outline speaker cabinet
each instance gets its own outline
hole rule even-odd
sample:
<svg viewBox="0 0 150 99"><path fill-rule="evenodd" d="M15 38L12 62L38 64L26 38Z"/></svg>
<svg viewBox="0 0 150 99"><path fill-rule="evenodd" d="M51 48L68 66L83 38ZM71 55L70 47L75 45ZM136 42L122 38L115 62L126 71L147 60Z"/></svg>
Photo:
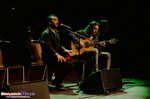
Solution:
<svg viewBox="0 0 150 99"><path fill-rule="evenodd" d="M29 97L28 99L50 99L49 91L48 86L48 82L45 80L41 81L36 81L32 82L20 83L7 85L0 88L0 93L1 91L0 98L1 99L12 99L10 98L14 99L18 99L18 97L20 97L19 99L27 99L27 97ZM12 97L9 97L9 95L3 95L1 94L4 93L2 94L7 93L5 94L10 93L21 93L21 95L10 95Z"/></svg>
<svg viewBox="0 0 150 99"><path fill-rule="evenodd" d="M91 74L80 84L79 88L85 93L93 94L97 94L104 93L105 90L109 90L107 91L112 90L110 91L115 90L122 87L123 83L122 85L121 73L120 75L120 69L118 68L114 68L116 69L104 70L100 70L96 72L94 72Z"/></svg>

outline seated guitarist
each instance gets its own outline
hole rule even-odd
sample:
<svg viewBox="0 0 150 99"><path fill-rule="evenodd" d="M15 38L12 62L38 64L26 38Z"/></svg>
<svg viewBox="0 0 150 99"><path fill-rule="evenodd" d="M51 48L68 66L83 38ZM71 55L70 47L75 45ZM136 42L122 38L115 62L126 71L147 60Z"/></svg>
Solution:
<svg viewBox="0 0 150 99"><path fill-rule="evenodd" d="M93 64L95 71L98 71L99 70L98 63L98 58L101 56L106 56L107 60L106 65L106 69L108 70L110 69L111 57L110 53L106 52L100 52L98 49L99 45L99 44L101 45L106 45L106 43L102 41L100 42L98 42L99 33L98 30L99 30L99 26L100 26L98 22L94 21L92 21L92 23L91 21L84 30L80 30L76 33L78 33L83 36L92 39L90 40L95 40L93 41L97 42L94 47L90 49L86 50L82 53L80 54L80 58L83 59L91 58L92 59L93 57ZM75 44L79 44L79 39L77 35L73 33L69 33L69 35L71 38L73 43ZM80 47L85 48L86 46L80 39ZM98 45L97 43L98 43L99 43ZM82 40L82 37L81 38Z"/></svg>

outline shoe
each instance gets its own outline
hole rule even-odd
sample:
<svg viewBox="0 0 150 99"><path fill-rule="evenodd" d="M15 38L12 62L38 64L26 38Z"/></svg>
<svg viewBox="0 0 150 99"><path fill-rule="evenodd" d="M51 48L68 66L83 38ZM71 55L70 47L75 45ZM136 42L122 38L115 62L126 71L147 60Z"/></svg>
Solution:
<svg viewBox="0 0 150 99"><path fill-rule="evenodd" d="M55 87L57 91L67 91L67 87L66 89L61 83L60 85L56 85L56 87Z"/></svg>

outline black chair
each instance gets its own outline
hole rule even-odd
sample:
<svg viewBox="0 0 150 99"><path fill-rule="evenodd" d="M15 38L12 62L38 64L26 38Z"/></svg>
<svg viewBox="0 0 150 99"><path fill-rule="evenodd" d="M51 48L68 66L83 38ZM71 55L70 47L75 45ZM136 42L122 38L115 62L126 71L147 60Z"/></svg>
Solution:
<svg viewBox="0 0 150 99"><path fill-rule="evenodd" d="M2 85L3 86L5 78L6 73L7 75L7 84L9 84L9 70L12 69L17 69L22 68L23 72L22 70L23 76L23 82L25 82L25 77L24 66L23 65L11 66L4 66L3 64L2 53L0 48L0 70L4 70L5 71L4 74L3 78Z"/></svg>

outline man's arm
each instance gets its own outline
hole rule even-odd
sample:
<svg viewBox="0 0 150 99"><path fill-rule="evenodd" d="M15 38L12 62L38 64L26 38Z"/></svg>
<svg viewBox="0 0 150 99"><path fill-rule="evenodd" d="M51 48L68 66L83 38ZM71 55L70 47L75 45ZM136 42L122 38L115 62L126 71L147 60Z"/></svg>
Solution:
<svg viewBox="0 0 150 99"><path fill-rule="evenodd" d="M78 44L77 43L79 44L79 37L78 39L77 36L73 33L69 33L69 35L71 39L71 40L74 44ZM88 38L90 36L85 32L86 31L80 30L76 33L78 33L83 36ZM85 46L81 41L80 44L81 47L85 47ZM82 37L81 36L81 38L82 38Z"/></svg>
<svg viewBox="0 0 150 99"><path fill-rule="evenodd" d="M74 33L69 33L69 37L71 38L71 42L72 40L74 44L78 43L79 41L79 40L75 35Z"/></svg>
<svg viewBox="0 0 150 99"><path fill-rule="evenodd" d="M74 56L75 54L73 50L64 49L63 52L67 53L71 56Z"/></svg>
<svg viewBox="0 0 150 99"><path fill-rule="evenodd" d="M62 62L67 60L62 56L56 52L54 55L57 57L58 61L58 62Z"/></svg>
<svg viewBox="0 0 150 99"><path fill-rule="evenodd" d="M47 47L50 52L50 53L55 54L56 52L54 48L53 48L51 43L51 39L48 35L48 33L44 33L44 31L41 36L41 40L45 42L46 43L44 43L46 47Z"/></svg>

